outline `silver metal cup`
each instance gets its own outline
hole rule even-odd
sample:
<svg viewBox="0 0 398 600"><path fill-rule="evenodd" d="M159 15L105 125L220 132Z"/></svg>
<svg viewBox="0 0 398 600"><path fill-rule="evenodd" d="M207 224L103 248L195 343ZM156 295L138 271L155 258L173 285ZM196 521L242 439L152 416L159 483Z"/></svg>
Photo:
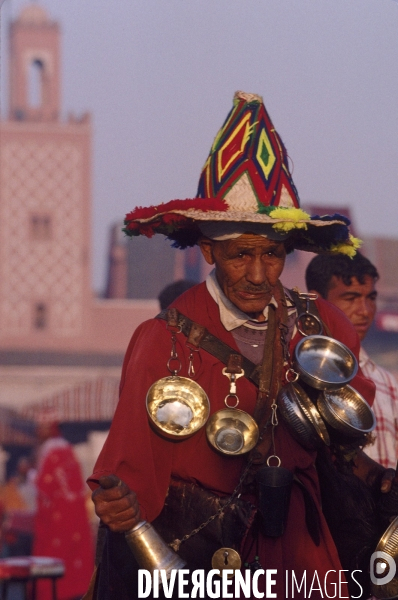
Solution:
<svg viewBox="0 0 398 600"><path fill-rule="evenodd" d="M154 527L146 521L141 521L133 528L125 533L126 540L137 562L142 569L146 569L153 575L154 570L165 570L168 579L170 578L172 570L185 568L186 564L166 543L156 531Z"/></svg>

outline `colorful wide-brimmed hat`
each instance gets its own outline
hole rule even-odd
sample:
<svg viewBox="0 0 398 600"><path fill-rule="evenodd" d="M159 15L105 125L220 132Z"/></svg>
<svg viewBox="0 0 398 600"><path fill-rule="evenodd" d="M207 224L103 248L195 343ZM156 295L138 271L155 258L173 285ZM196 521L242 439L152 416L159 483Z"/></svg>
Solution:
<svg viewBox="0 0 398 600"><path fill-rule="evenodd" d="M232 108L214 141L200 177L197 195L194 199L176 200L149 207L138 207L126 215L124 232L130 236L144 235L151 238L154 233L164 234L174 242L174 246L182 248L195 245L202 236L213 230L233 230L235 223L241 233L261 233L274 239L289 239L289 247L316 252L341 252L351 255L355 254L359 241L350 235L347 218L338 214L331 216L311 216L300 208L300 200L289 169L287 152L271 121L260 96L236 91Z"/></svg>

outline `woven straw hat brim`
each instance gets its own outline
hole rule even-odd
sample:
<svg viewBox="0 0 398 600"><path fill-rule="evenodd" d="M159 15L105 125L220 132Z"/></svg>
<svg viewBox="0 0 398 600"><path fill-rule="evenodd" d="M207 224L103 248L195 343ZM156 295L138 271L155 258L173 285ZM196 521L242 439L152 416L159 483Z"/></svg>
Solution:
<svg viewBox="0 0 398 600"><path fill-rule="evenodd" d="M189 209L187 210L175 210L164 212L159 212L148 218L138 218L133 221L137 223L148 224L156 221L161 220L164 215L177 214L193 221L213 221L259 223L269 224L286 223L293 223L297 226L300 223L317 227L329 227L333 225L340 225L347 226L343 220L333 219L327 221L306 219L295 220L286 218L283 219L273 218L266 214L262 213L227 211L203 211L195 209ZM180 227L183 227L183 223L181 223Z"/></svg>

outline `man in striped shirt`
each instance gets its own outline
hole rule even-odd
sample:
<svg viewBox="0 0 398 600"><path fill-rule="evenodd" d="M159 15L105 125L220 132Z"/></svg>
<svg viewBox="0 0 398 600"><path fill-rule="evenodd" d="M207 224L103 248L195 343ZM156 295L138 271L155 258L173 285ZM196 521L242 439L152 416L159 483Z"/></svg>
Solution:
<svg viewBox="0 0 398 600"><path fill-rule="evenodd" d="M376 285L379 275L374 265L364 255L358 254L352 259L344 255L317 255L309 264L306 271L306 283L308 290L313 291L342 310L354 326L362 343L373 321L375 315L377 294ZM364 375L376 384L376 393L373 408L377 420L377 424L374 431L375 442L364 449L367 454L385 467L396 468L398 453L398 383L392 374L372 361L361 345L360 356L360 366Z"/></svg>

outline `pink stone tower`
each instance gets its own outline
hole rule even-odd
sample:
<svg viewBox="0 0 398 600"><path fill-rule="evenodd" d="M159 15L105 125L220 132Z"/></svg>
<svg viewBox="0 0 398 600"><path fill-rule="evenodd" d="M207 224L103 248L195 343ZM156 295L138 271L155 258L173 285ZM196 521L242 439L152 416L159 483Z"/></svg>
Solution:
<svg viewBox="0 0 398 600"><path fill-rule="evenodd" d="M79 120L70 118L67 123L61 121L60 31L58 24L51 21L43 8L36 4L25 7L10 29L10 74L9 117L1 125L0 184L0 337L18 346L18 339L24 337L24 346L36 345L35 340L45 345L45 339L65 339L82 335L87 324L91 301L90 276L90 224L91 220L90 179L91 131L88 115Z"/></svg>

